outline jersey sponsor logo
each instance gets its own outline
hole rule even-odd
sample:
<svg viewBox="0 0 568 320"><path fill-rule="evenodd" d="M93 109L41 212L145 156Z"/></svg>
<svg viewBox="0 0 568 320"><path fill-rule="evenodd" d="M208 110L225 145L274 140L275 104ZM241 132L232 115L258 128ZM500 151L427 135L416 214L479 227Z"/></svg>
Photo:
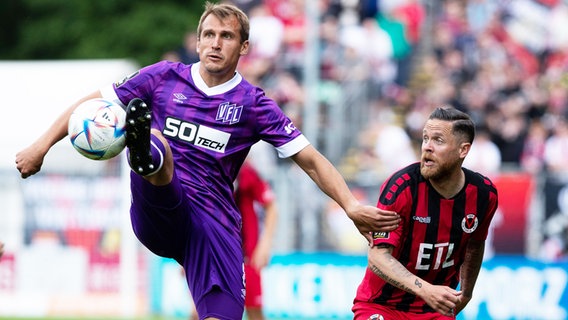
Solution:
<svg viewBox="0 0 568 320"><path fill-rule="evenodd" d="M425 217L413 216L412 219L420 223L429 224L431 221L431 217Z"/></svg>
<svg viewBox="0 0 568 320"><path fill-rule="evenodd" d="M237 106L236 104L232 104L228 102L220 104L218 110L216 118L217 121L222 121L223 123L227 123L232 124L237 123L240 119L242 112L243 106Z"/></svg>
<svg viewBox="0 0 568 320"><path fill-rule="evenodd" d="M390 232L373 232L373 240L378 239L388 239L390 235Z"/></svg>
<svg viewBox="0 0 568 320"><path fill-rule="evenodd" d="M471 233L475 231L477 227L479 222L477 217L475 214L471 213L465 216L462 220L461 225L463 231L467 233Z"/></svg>
<svg viewBox="0 0 568 320"><path fill-rule="evenodd" d="M173 96L174 96L173 101L177 103L182 103L188 98L182 93L174 93Z"/></svg>
<svg viewBox="0 0 568 320"><path fill-rule="evenodd" d="M416 270L437 270L441 268L446 268L450 267L454 265L454 261L452 257L454 243L444 242L446 243L420 243L416 261Z"/></svg>
<svg viewBox="0 0 568 320"><path fill-rule="evenodd" d="M128 81L136 76L141 72L139 70L131 74L119 81L115 83L115 87L117 88L119 87Z"/></svg>
<svg viewBox="0 0 568 320"><path fill-rule="evenodd" d="M296 128L292 122L291 122L287 124L284 128L287 134L291 134L292 132L296 130Z"/></svg>
<svg viewBox="0 0 568 320"><path fill-rule="evenodd" d="M220 153L224 153L228 142L230 138L230 134L216 129L190 122L180 120L169 116L165 121L165 125L162 133L167 136L193 144L200 147Z"/></svg>

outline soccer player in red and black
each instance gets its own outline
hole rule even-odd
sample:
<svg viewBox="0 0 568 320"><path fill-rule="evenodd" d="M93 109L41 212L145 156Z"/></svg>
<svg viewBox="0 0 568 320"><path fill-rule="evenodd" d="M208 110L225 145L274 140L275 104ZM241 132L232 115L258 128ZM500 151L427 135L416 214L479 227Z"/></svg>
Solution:
<svg viewBox="0 0 568 320"><path fill-rule="evenodd" d="M400 214L402 221L398 228L391 232L375 232L368 254L368 266L364 278L358 288L352 309L355 320L380 319L388 320L399 319L454 319L470 300L481 267L485 242L490 224L498 205L497 187L486 177L461 166L472 145L475 133L475 126L468 115L452 107L434 109L424 127L420 162L412 164L393 174L382 186L377 206L382 209L392 210Z"/></svg>

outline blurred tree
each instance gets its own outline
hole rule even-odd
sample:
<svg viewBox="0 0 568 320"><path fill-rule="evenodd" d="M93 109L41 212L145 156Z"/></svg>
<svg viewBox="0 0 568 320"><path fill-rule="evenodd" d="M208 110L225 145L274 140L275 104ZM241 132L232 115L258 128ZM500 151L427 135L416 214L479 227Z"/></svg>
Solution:
<svg viewBox="0 0 568 320"><path fill-rule="evenodd" d="M163 53L181 45L185 31L196 29L205 0L164 0L159 2L151 0L78 1L58 0L1 0L0 5L0 60L88 59L132 58L141 65L150 64L160 59Z"/></svg>

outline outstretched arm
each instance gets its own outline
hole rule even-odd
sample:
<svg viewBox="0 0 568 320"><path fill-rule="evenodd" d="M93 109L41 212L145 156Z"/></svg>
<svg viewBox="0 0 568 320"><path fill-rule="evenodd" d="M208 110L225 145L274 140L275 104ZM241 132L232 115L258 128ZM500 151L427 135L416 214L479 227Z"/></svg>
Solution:
<svg viewBox="0 0 568 320"><path fill-rule="evenodd" d="M385 281L394 286L400 289L420 297L431 307L436 311L444 315L449 316L454 315L456 306L462 293L446 286L433 285L424 280L412 273L396 259L392 256L393 246L388 244L379 244L368 249L368 261L370 270Z"/></svg>
<svg viewBox="0 0 568 320"><path fill-rule="evenodd" d="M400 221L398 214L394 212L381 210L373 206L363 205L356 199L349 189L344 179L334 166L322 155L313 146L309 145L291 158L304 170L323 192L339 204L353 222L361 234L371 241L370 231L391 231L395 229Z"/></svg>
<svg viewBox="0 0 568 320"><path fill-rule="evenodd" d="M16 166L20 173L22 178L26 178L40 171L45 156L52 146L62 139L67 135L68 123L70 116L76 107L83 102L90 99L102 97L99 91L97 91L86 96L72 105L61 114L54 122L45 133L40 136L36 141L26 148L17 153L15 162Z"/></svg>

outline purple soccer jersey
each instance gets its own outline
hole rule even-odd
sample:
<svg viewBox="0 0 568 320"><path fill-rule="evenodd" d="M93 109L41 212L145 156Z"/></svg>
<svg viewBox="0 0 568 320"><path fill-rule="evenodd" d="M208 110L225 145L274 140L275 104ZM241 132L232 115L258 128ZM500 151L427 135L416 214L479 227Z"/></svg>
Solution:
<svg viewBox="0 0 568 320"><path fill-rule="evenodd" d="M266 97L263 91L247 82L237 72L230 81L209 89L199 74L199 63L191 65L163 61L143 68L120 82L101 89L103 97L125 106L134 98L140 98L150 105L152 112L152 127L159 130L168 141L173 155L175 171L172 184L162 187L152 186L135 173L131 173L132 206L131 218L134 231L140 241L153 252L159 255L176 259L184 267L190 289L200 316L208 314L223 318L239 318L244 306L243 260L241 238L241 216L233 198L233 182L252 145L262 139L276 148L280 157L290 157L310 144L273 100ZM215 285L223 292L231 292L233 299L228 300L218 296L212 297L212 289ZM238 303L231 306L233 300Z"/></svg>
<svg viewBox="0 0 568 320"><path fill-rule="evenodd" d="M226 226L240 226L240 216L232 200L232 188L233 182L251 146L261 139L275 146L280 157L289 157L308 145L307 140L273 100L267 98L262 90L250 84L237 73L230 82L211 88L207 87L199 74L199 64L188 65L163 61L144 68L122 81L113 85L113 90L106 88L102 91L104 96L124 105L134 98L139 97L151 106L153 118L152 127L160 130L170 143L177 173L183 185L190 188L205 188L210 197L201 200L210 202L210 212L217 212L212 218L221 219ZM218 215L219 211L229 215L224 217Z"/></svg>

